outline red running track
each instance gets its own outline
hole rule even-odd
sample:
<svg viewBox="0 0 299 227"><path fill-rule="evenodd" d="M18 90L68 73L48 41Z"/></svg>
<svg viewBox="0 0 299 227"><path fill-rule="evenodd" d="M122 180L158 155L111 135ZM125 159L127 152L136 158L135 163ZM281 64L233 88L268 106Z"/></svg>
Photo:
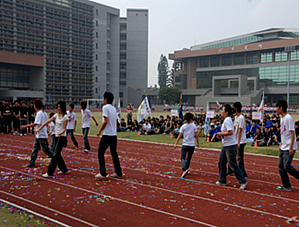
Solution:
<svg viewBox="0 0 299 227"><path fill-rule="evenodd" d="M40 151L35 169L25 167L29 161L34 139L32 135L24 137L8 135L0 135L0 175L1 181L0 200L9 202L39 213L45 219L59 220L61 226L211 226L286 226L289 219L299 215L299 182L291 176L291 181L293 188L293 192L281 192L274 189L281 183L277 165L278 157L271 157L246 154L245 158L247 171L249 177L247 190L239 191L239 184L235 177L228 177L228 186L224 187L216 186L215 183L218 179L218 169L217 162L220 151L214 150L199 150L194 154L191 164L191 175L181 180L180 153L179 149L174 150L173 146L151 143L123 140L118 139L118 151L124 175L122 179L112 179L96 180L94 176L98 173L97 147L100 139L92 136L88 137L93 152L89 154L75 150L69 139L68 148L63 149L63 156L71 173L67 175L59 175L49 179L45 179L40 176L46 172L50 160ZM113 173L113 164L108 150L106 156L106 166L109 173ZM83 144L83 139L81 135L76 135L79 143ZM299 168L299 160L293 160L293 166ZM293 219L293 226L299 225L299 220Z"/></svg>

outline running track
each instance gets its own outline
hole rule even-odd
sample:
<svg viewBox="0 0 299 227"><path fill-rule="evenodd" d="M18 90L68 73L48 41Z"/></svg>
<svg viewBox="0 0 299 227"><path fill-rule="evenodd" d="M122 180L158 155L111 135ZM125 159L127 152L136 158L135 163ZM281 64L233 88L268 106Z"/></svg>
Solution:
<svg viewBox="0 0 299 227"><path fill-rule="evenodd" d="M32 135L24 137L8 135L0 135L0 176L1 182L0 201L14 204L34 212L43 219L51 221L60 226L189 226L299 226L299 219L294 219L291 225L287 223L289 219L299 214L299 181L291 177L293 192L281 192L274 189L281 183L277 165L278 158L247 154L245 158L249 184L246 191L239 191L239 184L234 176L228 178L228 186L224 187L216 186L215 183L218 179L218 171L217 162L220 151L214 150L199 150L194 154L191 164L191 175L187 175L186 179L181 179L180 156L180 150L167 145L123 140L118 139L118 151L124 175L122 179L113 179L95 180L94 176L98 171L97 150L99 138L91 136L89 138L92 150L90 154L75 150L69 139L68 148L64 148L63 155L68 167L71 172L67 175L59 175L49 179L45 179L40 176L46 172L50 160L40 151L36 165L38 169L27 168L34 138ZM113 173L113 167L109 152L107 152L106 165L109 173ZM83 145L83 139L81 135L77 135L78 142ZM293 166L299 168L299 160L293 160Z"/></svg>

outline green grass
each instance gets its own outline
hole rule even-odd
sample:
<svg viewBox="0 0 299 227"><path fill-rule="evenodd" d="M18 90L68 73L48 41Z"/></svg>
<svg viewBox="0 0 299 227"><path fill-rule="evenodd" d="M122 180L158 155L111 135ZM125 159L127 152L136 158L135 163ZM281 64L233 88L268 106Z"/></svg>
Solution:
<svg viewBox="0 0 299 227"><path fill-rule="evenodd" d="M169 135L165 135L161 134L157 135L150 135L146 136L142 135L138 136L136 132L118 132L118 138L131 139L133 140L146 141L169 144L175 144L176 139L171 139ZM268 155L277 156L279 155L279 146L274 145L267 147L252 147L250 142L245 146L245 152L251 153ZM95 117L99 124L97 128L91 119L91 127L88 135L96 135L102 123L102 112L93 112L94 117ZM200 147L204 148L208 148L221 149L222 147L222 142L209 142L211 143L206 142L204 138L199 138L200 143ZM77 128L76 133L81 133L81 119L82 121L81 113L76 113L77 121ZM158 117L161 115L166 116L167 114L170 115L170 112L153 112L151 117ZM122 118L126 119L126 113L122 111L121 116ZM293 117L295 121L299 120L299 116L295 115ZM136 111L133 114L133 119L137 119ZM299 159L299 153L297 152L294 157ZM182 140L181 140L179 144L182 144ZM299 142L298 145L299 148Z"/></svg>

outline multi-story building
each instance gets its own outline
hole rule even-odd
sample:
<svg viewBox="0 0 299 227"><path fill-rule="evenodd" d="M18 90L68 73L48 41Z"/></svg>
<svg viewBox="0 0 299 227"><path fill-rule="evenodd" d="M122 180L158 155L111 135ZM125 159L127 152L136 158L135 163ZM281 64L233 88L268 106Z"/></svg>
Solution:
<svg viewBox="0 0 299 227"><path fill-rule="evenodd" d="M290 105L298 105L299 101L299 29L278 29L274 28L260 31L226 39L199 45L193 46L189 49L184 49L169 55L170 59L174 60L175 73L174 74L174 86L181 88L183 92L183 101L190 105L205 106L206 102L210 102L213 107L217 101L220 103L232 103L238 100L247 105L259 104L261 100L261 95L264 88L265 94L265 103L274 104L279 99L287 99L288 70L290 64L290 95L289 97Z"/></svg>
<svg viewBox="0 0 299 227"><path fill-rule="evenodd" d="M41 98L48 104L55 104L59 99L77 104L83 99L102 98L102 94L106 91L112 91L116 96L128 93L124 91L119 91L125 80L120 80L121 42L122 37L120 23L119 10L114 8L86 0L0 0L0 97L11 100ZM127 69L126 86L132 84L135 90L144 88L144 84L137 82L142 76L147 86L147 45L148 41L147 34L148 27L141 16L147 10L128 10L126 45L127 66L133 69ZM136 35L136 43L143 43L146 48L138 49L141 45L134 46L130 45L132 35ZM135 73L130 61L135 59L139 52L143 54L136 63L137 68ZM141 25L146 35L137 33L132 26L138 29ZM130 20L132 13L140 15L140 19ZM130 102L127 95L125 96L124 103ZM146 73L140 74L141 70Z"/></svg>

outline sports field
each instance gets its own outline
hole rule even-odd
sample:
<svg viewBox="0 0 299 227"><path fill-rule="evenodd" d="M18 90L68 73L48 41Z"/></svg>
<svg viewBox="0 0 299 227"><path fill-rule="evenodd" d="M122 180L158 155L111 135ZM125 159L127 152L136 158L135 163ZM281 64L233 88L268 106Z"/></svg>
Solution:
<svg viewBox="0 0 299 227"><path fill-rule="evenodd" d="M73 145L69 141L69 147L63 150L63 156L70 171L68 175L57 175L52 179L45 179L40 176L46 172L50 160L41 152L37 161L37 169L25 168L30 158L34 136L18 137L10 135L0 135L0 164L1 182L0 201L12 203L36 213L33 215L57 226L222 226L285 226L292 222L294 226L299 225L299 221L294 216L298 216L299 198L299 182L292 178L293 192L282 192L275 189L280 183L277 165L277 157L246 154L245 158L249 184L246 191L240 191L238 182L234 176L228 178L228 186L222 187L214 185L218 178L218 168L217 164L219 151L202 149L196 151L191 164L191 175L187 175L186 179L181 179L180 150L164 144L133 141L118 139L118 151L124 175L122 179L111 179L97 180L93 177L99 170L96 151L100 139L90 135L90 140L92 153L88 154L74 149ZM113 165L108 151L106 157L106 164L108 168L108 173L113 173ZM299 169L299 160L294 160L293 165ZM77 135L80 144L84 143L81 135Z"/></svg>

